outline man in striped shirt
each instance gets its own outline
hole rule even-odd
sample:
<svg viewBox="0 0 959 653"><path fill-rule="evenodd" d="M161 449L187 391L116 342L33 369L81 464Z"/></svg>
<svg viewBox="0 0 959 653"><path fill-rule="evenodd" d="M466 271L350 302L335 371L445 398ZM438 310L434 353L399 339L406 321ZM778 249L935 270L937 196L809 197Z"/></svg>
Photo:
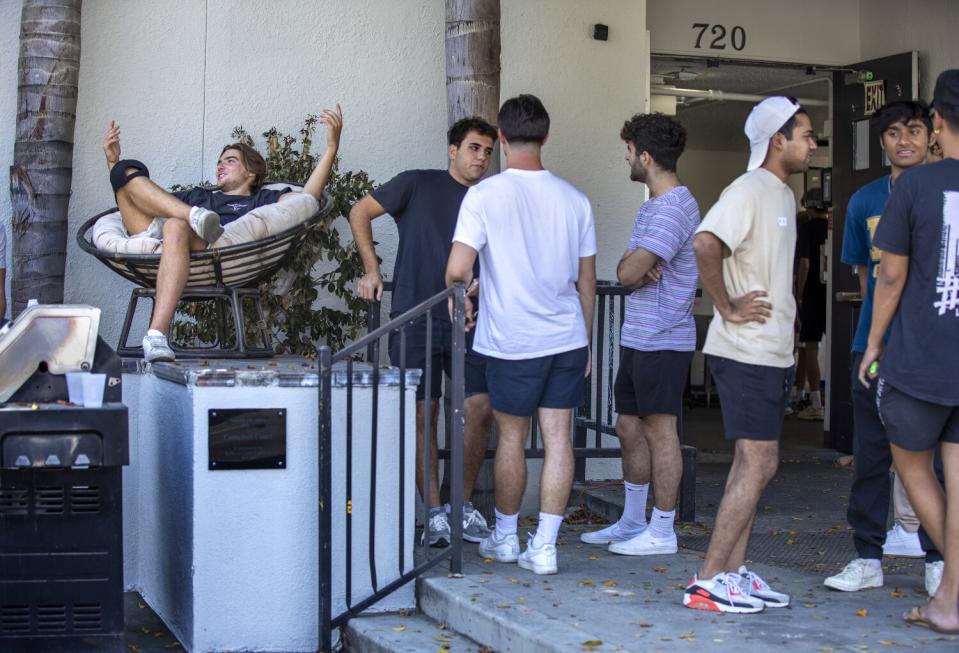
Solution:
<svg viewBox="0 0 959 653"><path fill-rule="evenodd" d="M611 552L623 555L671 554L677 552L677 541L673 525L682 471L682 463L677 428L689 366L695 349L696 335L692 309L697 283L697 266L692 242L701 218L697 202L677 176L676 165L686 143L686 132L679 123L661 113L636 115L624 124L620 136L626 143L631 180L646 184L651 196L639 209L628 247L617 267L618 281L634 291L628 298L621 338L621 359L614 392L618 415L616 431L621 443L625 492L624 512L619 521L603 530L582 534L583 542L607 545ZM655 502L651 519L647 525L646 504L651 477L655 486Z"/></svg>

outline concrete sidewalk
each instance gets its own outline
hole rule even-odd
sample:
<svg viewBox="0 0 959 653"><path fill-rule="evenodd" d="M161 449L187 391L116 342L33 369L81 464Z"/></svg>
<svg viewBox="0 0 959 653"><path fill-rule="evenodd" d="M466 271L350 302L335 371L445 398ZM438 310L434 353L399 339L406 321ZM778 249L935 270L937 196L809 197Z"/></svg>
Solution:
<svg viewBox="0 0 959 653"><path fill-rule="evenodd" d="M777 589L793 595L790 609L769 609L759 615L724 615L691 610L681 606L682 590L701 563L702 554L685 550L671 556L622 557L577 541L583 526L565 528L558 547L560 574L540 577L512 565L489 562L477 556L475 544L466 547L466 578L449 578L439 574L422 581L420 593L421 608L433 618L497 651L692 651L704 648L711 651L755 651L765 647L783 647L797 651L885 651L896 648L930 651L958 650L957 639L906 625L900 617L905 610L926 600L921 577L914 574L888 576L885 587L853 594L832 591L822 586L822 575L753 562L751 567Z"/></svg>

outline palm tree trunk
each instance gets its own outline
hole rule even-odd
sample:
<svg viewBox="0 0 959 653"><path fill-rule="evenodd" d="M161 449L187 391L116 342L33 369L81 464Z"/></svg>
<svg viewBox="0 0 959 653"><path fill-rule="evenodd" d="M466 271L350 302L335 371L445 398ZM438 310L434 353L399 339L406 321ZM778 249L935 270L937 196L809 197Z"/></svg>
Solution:
<svg viewBox="0 0 959 653"><path fill-rule="evenodd" d="M448 121L450 125L463 117L480 116L495 125L499 104L500 82L500 0L446 0L446 58ZM499 170L499 156L493 158L492 173Z"/></svg>
<svg viewBox="0 0 959 653"><path fill-rule="evenodd" d="M64 295L64 275L68 230L67 218L72 175L72 163L80 52L81 0L24 0L21 21L16 138L10 178L13 235L12 304L14 317L26 306L28 299L35 298L42 303L62 303Z"/></svg>
<svg viewBox="0 0 959 653"><path fill-rule="evenodd" d="M464 117L478 116L495 125L499 108L500 82L500 0L446 0L446 75L448 118L449 125ZM474 506L489 519L493 517L494 499L493 465L491 460L486 460L481 467L472 496ZM440 494L445 502L449 494L450 473L445 473ZM501 170L497 146L490 164L490 175ZM447 433L450 433L451 407L447 396L445 405ZM490 438L490 448L496 448L495 428Z"/></svg>

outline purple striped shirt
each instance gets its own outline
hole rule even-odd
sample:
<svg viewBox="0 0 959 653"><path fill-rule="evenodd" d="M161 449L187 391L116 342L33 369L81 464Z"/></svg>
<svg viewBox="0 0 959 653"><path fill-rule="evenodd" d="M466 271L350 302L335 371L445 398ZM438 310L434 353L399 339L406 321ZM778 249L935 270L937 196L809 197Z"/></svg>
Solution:
<svg viewBox="0 0 959 653"><path fill-rule="evenodd" d="M700 222L700 214L696 200L685 186L679 186L664 194L646 201L640 208L628 246L630 250L642 248L658 256L662 270L662 278L657 282L638 288L627 299L625 320L622 328L621 345L643 351L694 351L696 340L695 324L692 312L696 289L698 272L693 248L693 236Z"/></svg>

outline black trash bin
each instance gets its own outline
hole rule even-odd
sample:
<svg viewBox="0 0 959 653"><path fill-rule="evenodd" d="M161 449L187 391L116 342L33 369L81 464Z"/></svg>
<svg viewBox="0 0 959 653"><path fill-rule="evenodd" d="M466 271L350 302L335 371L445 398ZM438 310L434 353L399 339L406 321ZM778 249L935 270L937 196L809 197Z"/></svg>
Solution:
<svg viewBox="0 0 959 653"><path fill-rule="evenodd" d="M0 404L0 651L86 652L103 651L125 652L124 635L122 531L122 466L128 464L128 414L120 399L120 360L102 340L98 341L94 372L106 372L109 379L102 408L86 408L67 403L64 377L39 370L7 404Z"/></svg>

